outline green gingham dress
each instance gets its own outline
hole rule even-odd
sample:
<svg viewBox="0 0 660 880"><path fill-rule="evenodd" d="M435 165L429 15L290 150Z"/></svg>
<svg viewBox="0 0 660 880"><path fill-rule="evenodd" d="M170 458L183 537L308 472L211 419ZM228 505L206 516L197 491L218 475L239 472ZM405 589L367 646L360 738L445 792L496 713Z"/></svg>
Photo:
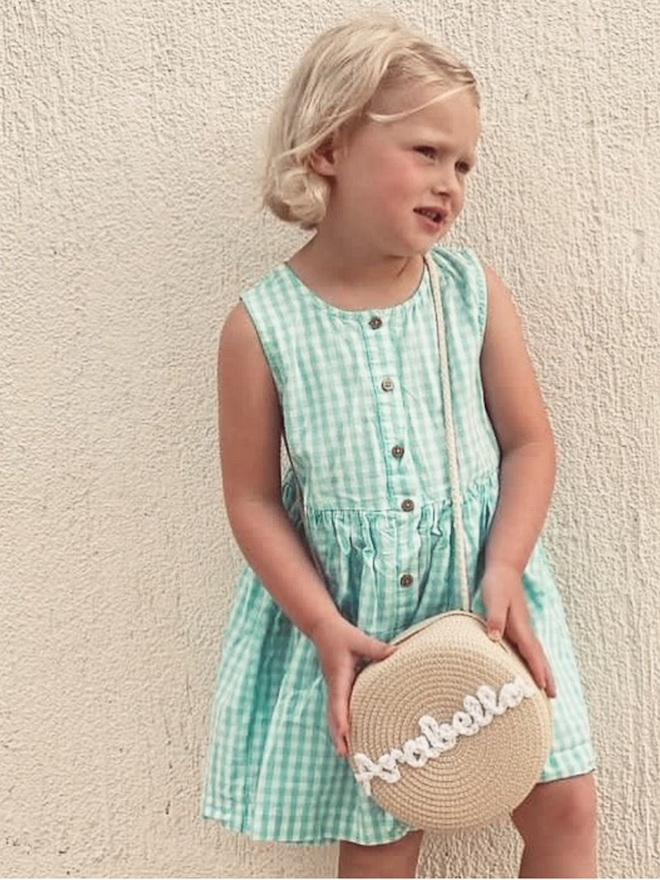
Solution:
<svg viewBox="0 0 660 880"><path fill-rule="evenodd" d="M286 264L280 265L241 297L258 333L280 397L288 443L306 504L306 534L324 571L327 586L343 616L369 634L386 641L415 622L460 605L453 535L435 318L428 272L408 301L390 308L348 312L325 303L304 285ZM393 841L411 830L372 802L355 781L348 763L334 753L326 722L326 691L313 644L289 621L248 566L240 577L216 680L202 815L258 839L311 843L348 840L367 845ZM466 534L468 574L476 586L483 568L483 550L498 495L499 449L484 405L479 361L486 316L486 281L481 265L471 251L434 248L430 254L438 266L445 317ZM544 781L586 773L594 767L587 714L561 603L541 541L530 558L523 580L532 622L551 664L559 693L553 703L554 745L541 777ZM283 479L283 502L291 518L301 528L296 488L290 469ZM472 608L484 609L476 590Z"/></svg>

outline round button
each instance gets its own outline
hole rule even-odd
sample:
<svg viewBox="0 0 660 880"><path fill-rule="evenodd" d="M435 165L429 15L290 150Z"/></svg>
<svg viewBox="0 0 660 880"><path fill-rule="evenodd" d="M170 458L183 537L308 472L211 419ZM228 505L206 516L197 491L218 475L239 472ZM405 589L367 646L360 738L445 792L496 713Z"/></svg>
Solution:
<svg viewBox="0 0 660 880"><path fill-rule="evenodd" d="M394 388L394 384L393 380L389 378L382 379L381 386L382 390L386 392L391 392Z"/></svg>
<svg viewBox="0 0 660 880"><path fill-rule="evenodd" d="M413 584L414 580L413 576L407 572L400 577L400 583L401 587L409 587Z"/></svg>
<svg viewBox="0 0 660 880"><path fill-rule="evenodd" d="M369 325L373 330L380 329L383 323L381 318L377 316L373 316L369 321Z"/></svg>
<svg viewBox="0 0 660 880"><path fill-rule="evenodd" d="M414 510L414 503L412 499L405 499L401 505L401 509L405 512L410 512Z"/></svg>
<svg viewBox="0 0 660 880"><path fill-rule="evenodd" d="M391 448L392 455L396 458L402 458L405 450L402 446L396 445Z"/></svg>

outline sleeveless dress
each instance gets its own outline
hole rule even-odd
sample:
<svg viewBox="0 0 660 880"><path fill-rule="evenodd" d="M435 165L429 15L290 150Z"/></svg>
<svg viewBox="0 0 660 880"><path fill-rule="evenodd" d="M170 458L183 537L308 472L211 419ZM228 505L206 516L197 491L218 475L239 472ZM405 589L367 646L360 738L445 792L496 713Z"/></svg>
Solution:
<svg viewBox="0 0 660 880"><path fill-rule="evenodd" d="M386 641L415 622L459 606L435 319L428 272L408 301L390 308L348 312L325 303L304 285L287 265L283 263L242 296L260 339L279 394L288 444L306 505L306 533L325 574L326 585L342 615L370 635ZM248 566L240 576L216 680L202 815L258 839L308 843L348 840L367 845L393 841L411 830L371 801L354 779L348 762L335 755L326 723L326 691L313 644L292 625ZM481 265L472 251L434 248L430 255L438 266L445 317L467 544L468 575L477 586L483 569L483 550L498 496L499 449L484 404L479 362L487 308L486 281ZM594 766L588 719L563 610L543 546L539 540L522 577L532 623L553 669L559 695L553 702L553 745L541 781L588 773ZM296 485L290 468L283 479L283 503L292 520L301 527ZM473 592L473 610L484 610L477 591Z"/></svg>

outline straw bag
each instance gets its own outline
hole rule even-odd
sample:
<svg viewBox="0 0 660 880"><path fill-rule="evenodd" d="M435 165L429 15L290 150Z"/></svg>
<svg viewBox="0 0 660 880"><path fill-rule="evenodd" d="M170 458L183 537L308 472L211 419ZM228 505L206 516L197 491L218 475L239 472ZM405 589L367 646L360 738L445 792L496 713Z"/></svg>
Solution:
<svg viewBox="0 0 660 880"><path fill-rule="evenodd" d="M436 315L458 568L463 610L446 613L420 623L397 637L398 650L385 660L368 665L356 678L350 701L350 760L357 781L380 806L411 827L445 831L481 827L508 813L518 806L537 782L551 745L551 718L548 698L535 684L524 662L506 641L494 642L487 636L484 619L470 613L465 542L443 310L436 267L432 258L426 261L431 280Z"/></svg>

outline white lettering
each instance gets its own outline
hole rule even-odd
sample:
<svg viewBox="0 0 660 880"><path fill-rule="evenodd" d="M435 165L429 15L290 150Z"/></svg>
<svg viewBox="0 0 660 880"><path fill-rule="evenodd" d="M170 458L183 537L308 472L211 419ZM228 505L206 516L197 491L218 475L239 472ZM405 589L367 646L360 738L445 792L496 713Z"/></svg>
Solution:
<svg viewBox="0 0 660 880"><path fill-rule="evenodd" d="M459 736L472 736L491 723L495 715L501 715L509 709L520 705L524 699L535 695L536 689L520 676L502 686L498 695L493 688L485 685L479 687L475 695L467 695L463 702L463 709L454 713L451 724L440 723L431 715L422 716L418 723L423 735L407 740L402 746L380 756L375 762L363 753L357 753L353 756L355 778L364 788L367 795L371 795L371 780L377 777L388 783L395 783L402 777L398 764L406 764L412 767L423 767L428 760L454 748Z"/></svg>

